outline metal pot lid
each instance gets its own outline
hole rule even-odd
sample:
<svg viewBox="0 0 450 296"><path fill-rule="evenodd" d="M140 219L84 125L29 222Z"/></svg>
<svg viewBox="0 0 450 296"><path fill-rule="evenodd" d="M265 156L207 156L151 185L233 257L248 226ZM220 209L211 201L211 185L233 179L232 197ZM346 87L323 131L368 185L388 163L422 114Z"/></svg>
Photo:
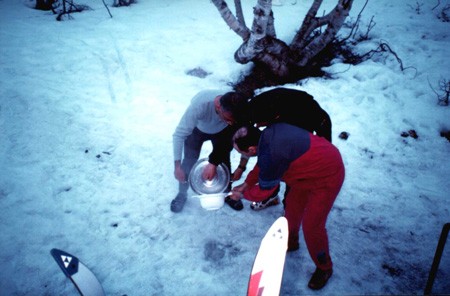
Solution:
<svg viewBox="0 0 450 296"><path fill-rule="evenodd" d="M202 174L204 169L209 163L207 157L202 159L198 160L191 170L189 177L189 182L192 189L194 191L198 194L211 194L224 192L228 186L230 179L230 173L227 167L223 163L217 166L216 176L211 180L203 180Z"/></svg>

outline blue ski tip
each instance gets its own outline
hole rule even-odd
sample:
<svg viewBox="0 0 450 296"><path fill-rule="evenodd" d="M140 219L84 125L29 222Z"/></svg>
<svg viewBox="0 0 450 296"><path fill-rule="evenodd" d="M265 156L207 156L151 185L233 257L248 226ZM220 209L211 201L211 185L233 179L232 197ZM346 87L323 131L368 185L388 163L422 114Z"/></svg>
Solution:
<svg viewBox="0 0 450 296"><path fill-rule="evenodd" d="M55 248L51 250L51 254L55 260L66 276L70 278L75 274L78 272L79 262L78 258L68 253L61 250Z"/></svg>
<svg viewBox="0 0 450 296"><path fill-rule="evenodd" d="M79 293L83 296L105 296L102 286L94 274L76 257L64 251L57 249L52 249L50 253L66 276L72 281Z"/></svg>

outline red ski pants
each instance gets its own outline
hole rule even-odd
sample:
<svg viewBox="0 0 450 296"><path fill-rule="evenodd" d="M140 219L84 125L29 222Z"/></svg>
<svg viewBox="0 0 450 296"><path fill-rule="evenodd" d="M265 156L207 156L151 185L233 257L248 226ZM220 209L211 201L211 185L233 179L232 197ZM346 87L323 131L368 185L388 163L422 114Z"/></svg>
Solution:
<svg viewBox="0 0 450 296"><path fill-rule="evenodd" d="M302 225L304 237L309 254L317 267L323 270L327 270L332 268L332 261L330 256L328 238L326 227L327 217L342 186L345 174L343 166L342 169L332 176L313 181L308 180L296 181L287 185L289 186L285 202L285 216L288 221L289 231L289 245L298 245L299 231Z"/></svg>

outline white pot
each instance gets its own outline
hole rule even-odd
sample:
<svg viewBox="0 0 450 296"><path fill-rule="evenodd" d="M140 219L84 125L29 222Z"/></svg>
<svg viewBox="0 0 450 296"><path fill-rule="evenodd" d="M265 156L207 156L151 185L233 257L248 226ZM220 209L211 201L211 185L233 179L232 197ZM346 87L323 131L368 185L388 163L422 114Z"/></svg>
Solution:
<svg viewBox="0 0 450 296"><path fill-rule="evenodd" d="M201 207L207 210L216 210L221 208L224 204L224 200L228 193L217 193L215 194L207 194L197 195L194 197L198 197L200 200Z"/></svg>

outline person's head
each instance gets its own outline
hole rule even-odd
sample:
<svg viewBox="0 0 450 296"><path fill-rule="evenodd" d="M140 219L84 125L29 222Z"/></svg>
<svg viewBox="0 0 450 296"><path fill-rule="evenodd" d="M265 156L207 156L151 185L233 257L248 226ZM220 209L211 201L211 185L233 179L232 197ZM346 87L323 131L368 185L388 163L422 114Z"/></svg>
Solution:
<svg viewBox="0 0 450 296"><path fill-rule="evenodd" d="M247 119L247 115L248 101L246 97L239 93L235 92L228 92L223 95L218 97L216 101L216 108L217 112L222 119L230 125L246 123Z"/></svg>
<svg viewBox="0 0 450 296"><path fill-rule="evenodd" d="M261 132L258 128L251 126L247 126L241 128L237 130L233 137L233 144L235 149L242 154L250 157L257 155L258 147L259 140L261 136Z"/></svg>

